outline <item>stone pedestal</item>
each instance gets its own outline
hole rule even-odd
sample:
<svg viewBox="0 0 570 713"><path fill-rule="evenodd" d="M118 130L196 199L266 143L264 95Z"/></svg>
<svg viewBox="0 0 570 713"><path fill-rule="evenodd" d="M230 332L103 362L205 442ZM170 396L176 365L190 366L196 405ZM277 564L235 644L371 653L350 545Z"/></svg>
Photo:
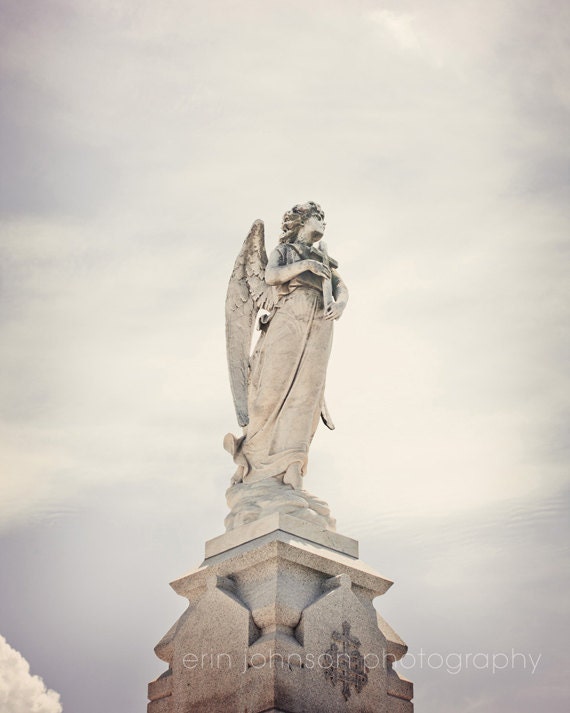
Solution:
<svg viewBox="0 0 570 713"><path fill-rule="evenodd" d="M200 567L172 583L174 590L189 600L188 608L154 649L158 657L168 664L168 670L149 685L149 713L412 713L412 684L396 674L391 665L405 654L407 646L376 612L372 600L386 591L392 583L374 572L358 559L358 542L291 516L276 513L209 541L206 545L206 558Z"/></svg>

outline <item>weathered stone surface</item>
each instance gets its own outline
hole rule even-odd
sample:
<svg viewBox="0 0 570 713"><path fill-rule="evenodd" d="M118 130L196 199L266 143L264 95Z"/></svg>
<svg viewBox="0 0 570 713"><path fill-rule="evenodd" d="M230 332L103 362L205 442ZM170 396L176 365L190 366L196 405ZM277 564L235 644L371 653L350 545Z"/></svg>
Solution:
<svg viewBox="0 0 570 713"><path fill-rule="evenodd" d="M370 593L371 598L384 594L393 583L389 580L382 577L360 560L332 550L322 545L301 540L293 542L288 534L276 531L256 541L245 543L231 550L209 558L199 567L170 584L179 595L189 598L196 596L196 592L205 587L208 572L214 572L220 575L234 578L242 572L257 571L265 561L278 559L284 562L296 563L308 572L319 573L322 579L348 572L353 582Z"/></svg>
<svg viewBox="0 0 570 713"><path fill-rule="evenodd" d="M334 532L324 526L320 526L280 512L276 512L271 515L242 526L206 542L205 553L207 559L245 543L251 542L276 531L281 531L284 535L288 534L293 536L288 540L292 542L299 538L328 548L355 558L358 558L358 541Z"/></svg>
<svg viewBox="0 0 570 713"><path fill-rule="evenodd" d="M189 607L156 647L157 655L167 662L172 673L149 685L149 713L266 713L271 710L292 713L409 713L412 685L398 678L391 663L402 655L406 646L377 613L371 601L393 584L353 557L278 529L207 558L202 566L172 583L174 590L188 599Z"/></svg>
<svg viewBox="0 0 570 713"><path fill-rule="evenodd" d="M373 711L378 713L388 711L387 682L387 672L384 664L386 645L385 637L377 627L374 608L365 605L352 589L352 584L349 575L343 574L325 582L324 591L316 601L304 610L298 630L303 645L308 651L327 652L327 658L323 660L323 665L308 670L305 683L307 687L302 713L308 713L315 710L331 711Z"/></svg>
<svg viewBox="0 0 570 713"><path fill-rule="evenodd" d="M388 669L388 673L387 690L389 695L397 698L409 701L413 698L413 686L412 682L402 677L389 666Z"/></svg>
<svg viewBox="0 0 570 713"><path fill-rule="evenodd" d="M225 519L225 525L228 532L273 514L283 513L319 527L335 532L336 522L332 516L328 504L301 487L295 489L284 483L282 477L270 477L259 481L234 483L226 492L226 499L230 512Z"/></svg>
<svg viewBox="0 0 570 713"><path fill-rule="evenodd" d="M412 702L408 700L390 697L389 700L390 700L389 704L388 713L413 713L414 707Z"/></svg>
<svg viewBox="0 0 570 713"><path fill-rule="evenodd" d="M172 695L172 669L169 669L160 676L154 681L149 684L148 689L148 697L150 701L157 701Z"/></svg>

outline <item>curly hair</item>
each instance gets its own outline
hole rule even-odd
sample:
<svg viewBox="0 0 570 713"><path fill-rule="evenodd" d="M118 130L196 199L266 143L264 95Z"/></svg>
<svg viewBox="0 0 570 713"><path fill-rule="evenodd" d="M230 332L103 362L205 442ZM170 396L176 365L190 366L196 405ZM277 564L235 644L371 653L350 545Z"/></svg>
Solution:
<svg viewBox="0 0 570 713"><path fill-rule="evenodd" d="M297 204L291 210L287 211L283 217L282 226L282 234L279 240L280 243L288 243L295 242L299 231L302 226L311 216L315 215L324 221L324 212L319 204L311 201L303 204Z"/></svg>

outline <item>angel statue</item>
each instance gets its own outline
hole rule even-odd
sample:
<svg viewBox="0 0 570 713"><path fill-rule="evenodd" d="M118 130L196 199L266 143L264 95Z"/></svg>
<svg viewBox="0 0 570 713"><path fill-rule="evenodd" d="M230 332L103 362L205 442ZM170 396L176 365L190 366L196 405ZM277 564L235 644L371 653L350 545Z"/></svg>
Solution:
<svg viewBox="0 0 570 713"><path fill-rule="evenodd" d="M317 203L309 202L295 206L284 215L280 242L267 259L264 241L264 223L260 220L255 221L236 260L229 283L226 302L226 337L230 380L238 423L243 429L243 435L226 434L223 445L233 456L238 467L227 494L231 512L226 519L227 530L252 521L263 515L279 511L314 521L334 530L334 521L326 504L303 489L303 477L307 471L308 451L320 417L331 430L334 426L325 406L324 395L327 365L331 349L334 321L342 315L348 301L348 290L337 271L338 263L328 255L326 244L321 240L325 227L323 211ZM250 350L256 323L261 333L251 357Z"/></svg>

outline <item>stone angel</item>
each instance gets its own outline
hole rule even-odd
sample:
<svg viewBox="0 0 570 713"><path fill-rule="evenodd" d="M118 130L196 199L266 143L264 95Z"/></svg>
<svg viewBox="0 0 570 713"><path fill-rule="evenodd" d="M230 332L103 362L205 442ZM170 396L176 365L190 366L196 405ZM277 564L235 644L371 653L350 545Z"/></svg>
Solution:
<svg viewBox="0 0 570 713"><path fill-rule="evenodd" d="M254 483L273 478L295 490L301 490L307 467L309 447L321 416L328 428L334 428L324 402L325 381L333 334L333 322L342 315L348 301L348 291L337 270L338 264L329 255L322 239L325 227L323 211L317 203L298 204L284 215L280 242L267 259L264 241L264 223L256 220L236 260L229 284L226 303L226 340L231 385L238 423L244 429L241 438L227 433L223 445L233 456L238 467L232 482L236 484ZM256 322L261 332L252 356L250 350Z"/></svg>

